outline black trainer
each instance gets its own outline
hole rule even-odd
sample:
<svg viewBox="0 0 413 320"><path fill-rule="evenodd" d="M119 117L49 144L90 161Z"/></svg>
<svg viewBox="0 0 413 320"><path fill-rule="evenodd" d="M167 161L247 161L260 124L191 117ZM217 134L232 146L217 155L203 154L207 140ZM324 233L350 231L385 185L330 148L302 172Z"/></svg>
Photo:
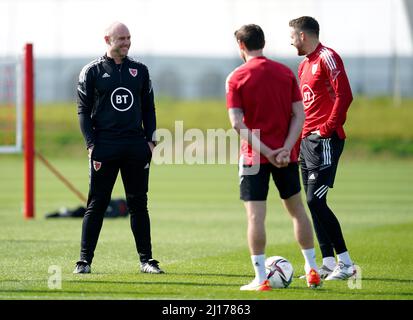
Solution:
<svg viewBox="0 0 413 320"><path fill-rule="evenodd" d="M76 266L73 272L74 274L78 274L91 273L91 267L89 263L87 261L83 260L79 260L76 264Z"/></svg>
<svg viewBox="0 0 413 320"><path fill-rule="evenodd" d="M145 262L141 262L140 269L142 273L162 274L165 272L163 270L159 268L159 263L158 261L153 259L149 259L149 260Z"/></svg>

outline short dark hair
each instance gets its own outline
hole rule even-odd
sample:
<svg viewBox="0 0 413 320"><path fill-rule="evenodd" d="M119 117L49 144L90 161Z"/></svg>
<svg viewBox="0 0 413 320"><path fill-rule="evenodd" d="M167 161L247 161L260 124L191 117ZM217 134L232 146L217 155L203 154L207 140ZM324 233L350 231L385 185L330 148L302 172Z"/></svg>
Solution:
<svg viewBox="0 0 413 320"><path fill-rule="evenodd" d="M319 30L320 30L318 22L314 18L307 16L303 16L296 19L294 19L289 22L289 26L304 32L309 33L315 35L319 38Z"/></svg>
<svg viewBox="0 0 413 320"><path fill-rule="evenodd" d="M248 50L259 50L264 48L265 42L265 38L264 33L260 26L253 24L249 24L243 26L239 29L234 32L235 38L239 41L243 42Z"/></svg>

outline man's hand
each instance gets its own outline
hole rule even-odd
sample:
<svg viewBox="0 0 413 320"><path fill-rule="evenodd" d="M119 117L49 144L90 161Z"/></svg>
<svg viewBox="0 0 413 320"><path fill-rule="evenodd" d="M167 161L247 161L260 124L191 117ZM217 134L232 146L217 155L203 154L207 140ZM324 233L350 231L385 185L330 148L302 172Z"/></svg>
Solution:
<svg viewBox="0 0 413 320"><path fill-rule="evenodd" d="M290 150L283 148L281 148L276 150L280 150L275 159L275 160L277 164L276 166L280 168L283 167L287 167L290 162Z"/></svg>
<svg viewBox="0 0 413 320"><path fill-rule="evenodd" d="M151 151L152 154L153 150L155 147L154 143L150 142L148 142L149 147Z"/></svg>
<svg viewBox="0 0 413 320"><path fill-rule="evenodd" d="M320 130L315 130L317 131L312 131L311 134L316 134L321 137Z"/></svg>
<svg viewBox="0 0 413 320"><path fill-rule="evenodd" d="M285 167L289 165L290 159L290 151L283 147L273 150L271 150L266 156L270 163L279 168Z"/></svg>
<svg viewBox="0 0 413 320"><path fill-rule="evenodd" d="M88 148L88 156L90 160L91 156L94 146L92 146Z"/></svg>

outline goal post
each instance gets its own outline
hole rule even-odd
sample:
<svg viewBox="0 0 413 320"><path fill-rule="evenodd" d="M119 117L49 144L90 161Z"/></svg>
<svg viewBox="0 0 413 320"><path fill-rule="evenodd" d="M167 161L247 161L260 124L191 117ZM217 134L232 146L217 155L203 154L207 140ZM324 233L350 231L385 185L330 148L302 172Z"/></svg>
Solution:
<svg viewBox="0 0 413 320"><path fill-rule="evenodd" d="M32 43L24 45L24 53L15 59L8 58L0 59L0 154L9 153L23 153L24 166L23 171L24 176L23 213L25 219L34 218L35 214L34 179L34 157L35 153L34 144L34 71L33 46Z"/></svg>
<svg viewBox="0 0 413 320"><path fill-rule="evenodd" d="M23 153L23 178L24 182L23 191L23 215L25 219L31 219L35 217L35 157L39 160L74 194L83 202L87 202L87 198L35 148L35 100L34 62L33 45L29 43L24 46L24 52L23 56L16 60L12 59L0 59L0 153Z"/></svg>
<svg viewBox="0 0 413 320"><path fill-rule="evenodd" d="M34 218L35 214L35 201L34 196L35 192L34 187L34 162L35 150L34 143L35 139L34 132L34 74L33 51L33 45L29 43L25 45L24 52L24 107L24 166L24 203L23 214L26 219Z"/></svg>
<svg viewBox="0 0 413 320"><path fill-rule="evenodd" d="M35 148L35 100L34 62L33 45L29 43L24 46L24 54L18 59L0 59L0 154L5 153L23 153L23 215L25 219L31 219L35 217L35 157L39 160L73 193L83 202L87 201L86 197L56 168Z"/></svg>

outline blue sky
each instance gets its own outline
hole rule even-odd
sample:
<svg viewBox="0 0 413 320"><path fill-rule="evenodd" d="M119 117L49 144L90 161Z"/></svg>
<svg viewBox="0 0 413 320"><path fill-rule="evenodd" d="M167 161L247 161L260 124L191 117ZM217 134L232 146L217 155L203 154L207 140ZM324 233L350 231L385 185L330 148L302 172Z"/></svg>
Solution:
<svg viewBox="0 0 413 320"><path fill-rule="evenodd" d="M135 54L207 56L233 56L238 54L233 35L234 30L244 24L251 23L259 24L264 30L267 42L266 49L267 54L289 57L296 55L296 51L290 45L288 21L301 15L311 15L319 21L321 28L320 39L324 44L333 48L343 55L411 55L413 51L408 23L402 0L206 0L22 0L0 0L0 57L19 54L25 42L34 42L36 56L94 56L102 54L105 50L103 35L105 27L113 21L121 21L127 24L132 34L132 45L131 52Z"/></svg>

